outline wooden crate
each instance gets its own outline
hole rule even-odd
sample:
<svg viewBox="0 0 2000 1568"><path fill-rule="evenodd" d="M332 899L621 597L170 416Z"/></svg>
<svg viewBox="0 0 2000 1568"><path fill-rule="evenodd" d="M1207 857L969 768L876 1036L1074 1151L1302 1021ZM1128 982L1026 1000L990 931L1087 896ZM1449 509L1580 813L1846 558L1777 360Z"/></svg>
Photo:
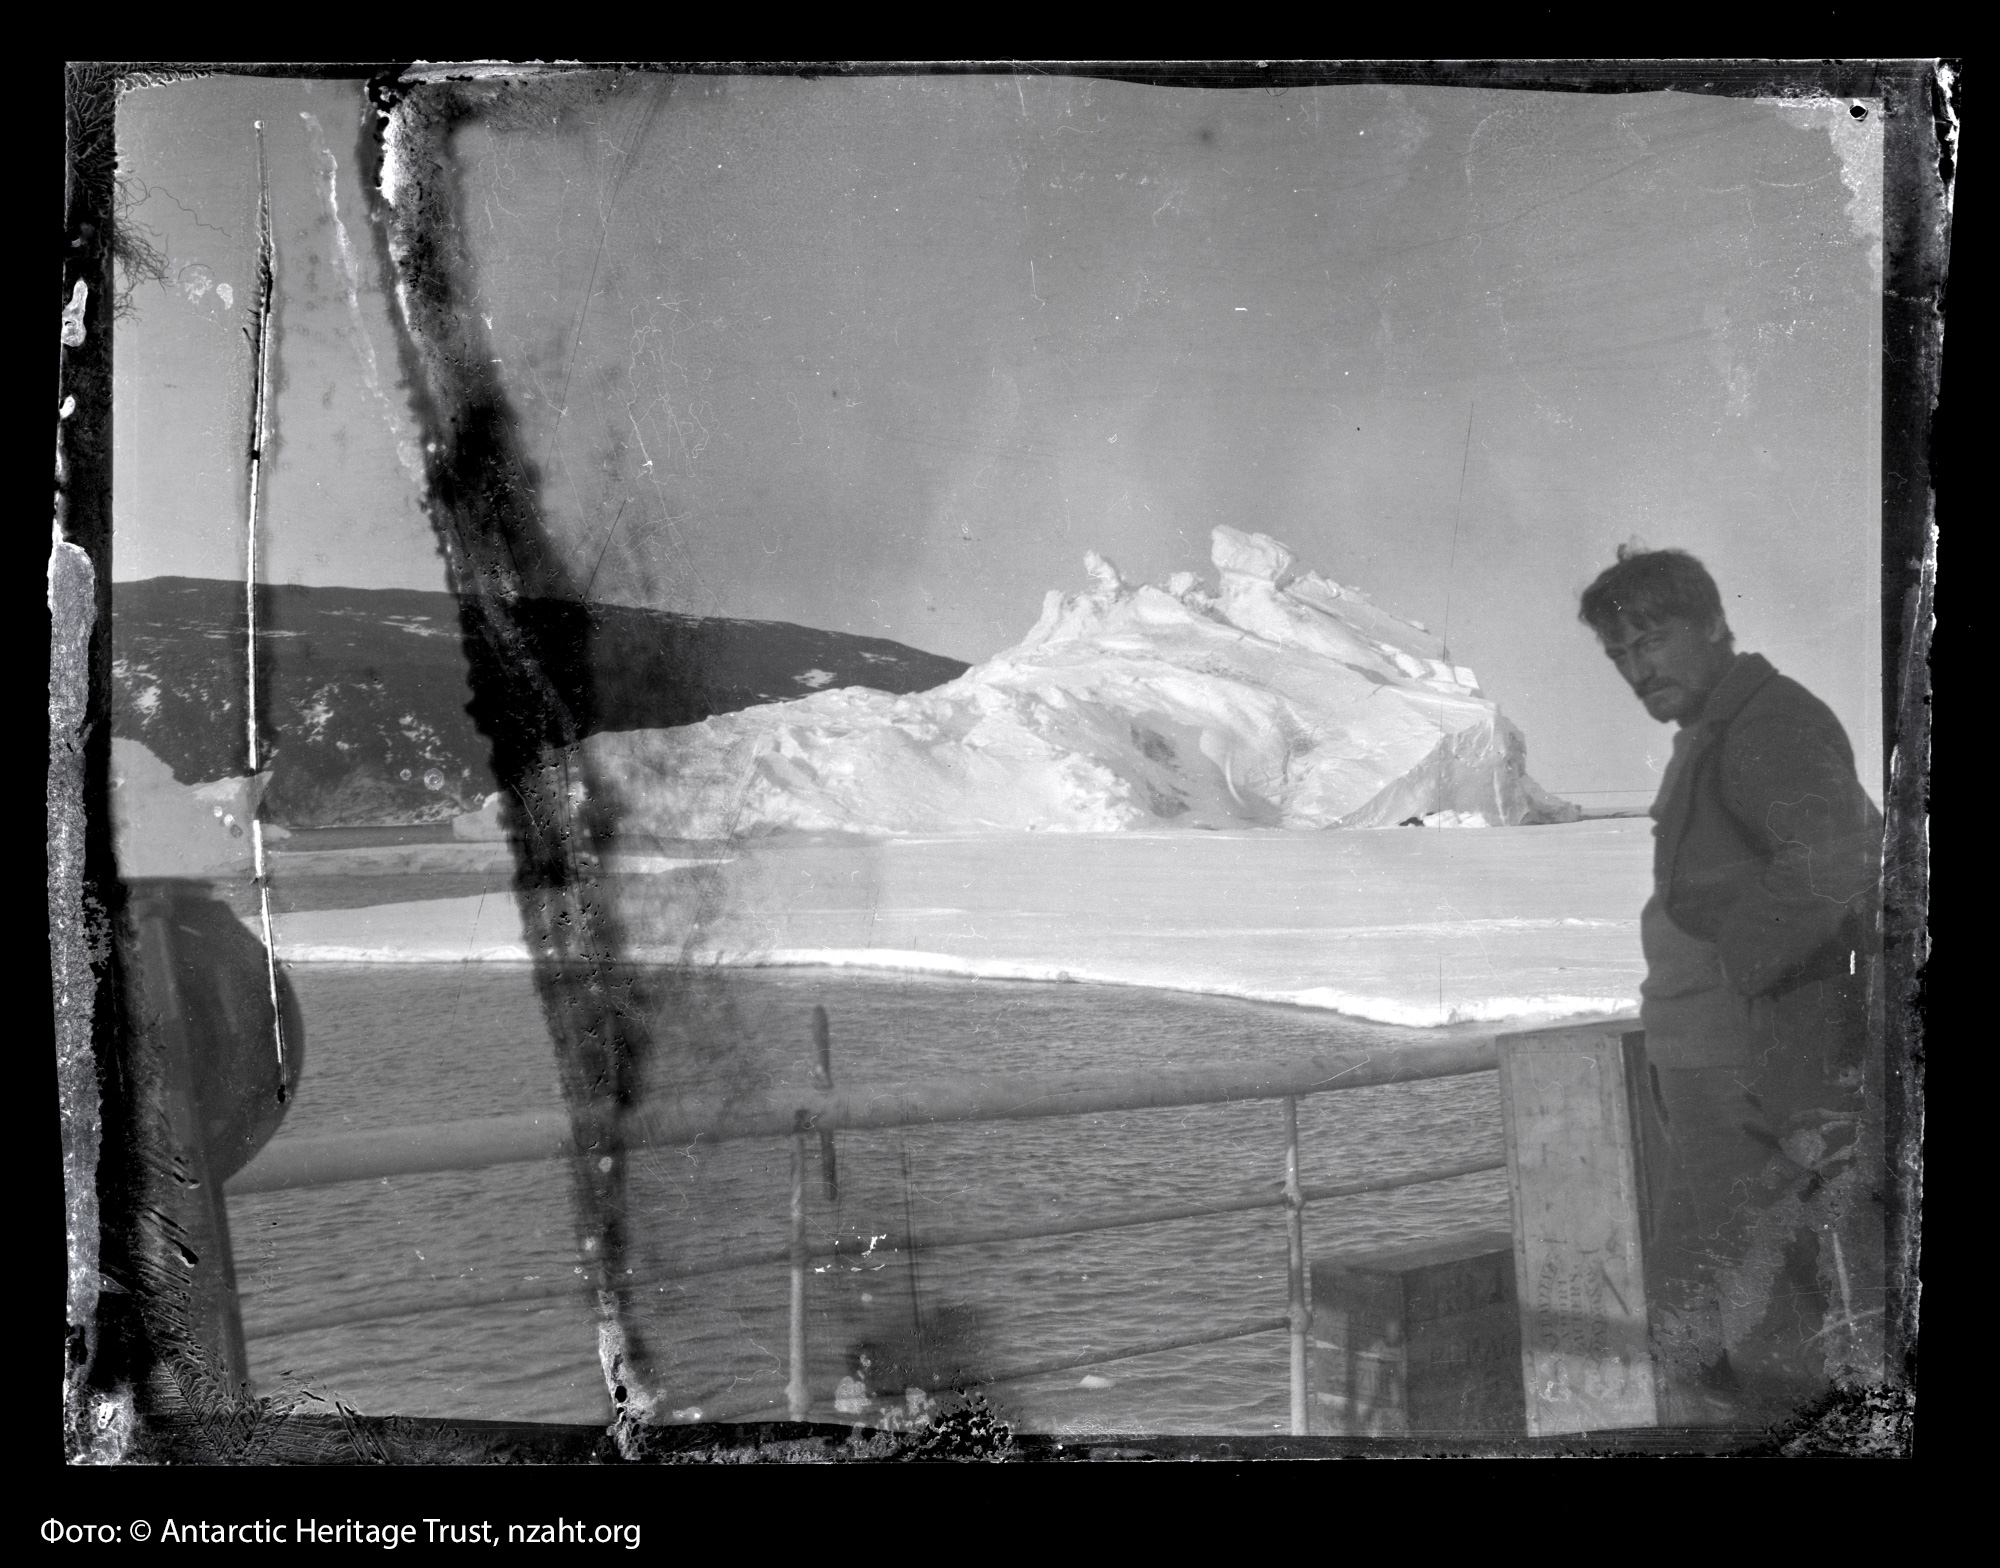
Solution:
<svg viewBox="0 0 2000 1568"><path fill-rule="evenodd" d="M1521 1434L1525 1428L1513 1238L1507 1231L1469 1233L1446 1241L1325 1260L1312 1266L1314 1431L1349 1435L1456 1434Z"/></svg>

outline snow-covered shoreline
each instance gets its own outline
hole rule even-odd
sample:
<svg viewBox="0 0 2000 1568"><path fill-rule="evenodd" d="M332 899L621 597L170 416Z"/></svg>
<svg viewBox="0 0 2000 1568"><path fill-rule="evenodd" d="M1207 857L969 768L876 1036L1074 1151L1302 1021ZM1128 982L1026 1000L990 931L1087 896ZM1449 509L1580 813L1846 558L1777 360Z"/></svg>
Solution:
<svg viewBox="0 0 2000 1568"><path fill-rule="evenodd" d="M1617 818L1513 830L960 835L884 840L781 835L742 844L733 858L628 860L612 880L625 957L634 963L867 970L986 980L1070 981L1170 990L1308 1007L1407 1026L1545 1019L1631 1009L1644 971L1636 919L1650 884L1650 823ZM283 914L274 923L279 958L288 963L527 963L532 959L513 894L498 888L484 895Z"/></svg>

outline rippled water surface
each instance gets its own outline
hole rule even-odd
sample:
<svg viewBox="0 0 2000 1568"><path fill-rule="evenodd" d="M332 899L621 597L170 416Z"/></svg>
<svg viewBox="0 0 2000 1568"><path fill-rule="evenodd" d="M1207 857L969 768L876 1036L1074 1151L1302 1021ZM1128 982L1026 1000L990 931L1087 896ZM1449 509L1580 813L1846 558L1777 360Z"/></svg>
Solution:
<svg viewBox="0 0 2000 1568"><path fill-rule="evenodd" d="M230 1211L259 1390L308 1389L372 1413L597 1422L610 1412L596 1350L596 1312L580 1287L549 1299L466 1307L451 1299L505 1287L560 1288L581 1257L568 1169L554 1163L405 1177L233 1199ZM814 1004L831 1015L835 1078L856 1087L979 1070L1158 1069L1438 1038L1320 1013L1148 990L803 971L737 971L703 984L659 987L647 1006L653 1088L760 1088L808 1080ZM814 1414L826 1415L855 1345L907 1333L915 1314L967 1326L969 1354L990 1371L1071 1358L1285 1311L1286 1255L1281 1210L1068 1236L818 1262L808 1290ZM1258 1103L838 1135L838 1201L826 1200L815 1155L806 1192L815 1237L882 1235L1021 1223L1048 1209L1194 1202L1282 1181L1281 1106ZM529 971L509 966L305 966L294 972L307 1027L307 1077L282 1137L546 1108L559 1103L549 1039ZM630 1201L642 1324L672 1408L722 1419L783 1411L789 1273L782 1263L661 1281L694 1260L786 1243L791 1141L769 1140L646 1152L637 1158ZM988 1394L1024 1430L1254 1434L1286 1424L1286 1337L1270 1334L994 1384ZM1494 1075L1479 1076L1308 1097L1300 1106L1302 1176L1308 1184L1360 1179L1501 1152ZM1507 1224L1505 1177L1500 1173L1311 1206L1305 1224L1314 1258ZM375 1321L299 1329L300 1319L427 1306Z"/></svg>

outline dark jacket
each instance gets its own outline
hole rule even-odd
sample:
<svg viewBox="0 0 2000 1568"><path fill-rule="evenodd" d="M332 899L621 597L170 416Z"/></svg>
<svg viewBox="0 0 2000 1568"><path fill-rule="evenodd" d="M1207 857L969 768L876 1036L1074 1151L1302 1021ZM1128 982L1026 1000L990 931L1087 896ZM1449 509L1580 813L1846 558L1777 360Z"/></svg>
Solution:
<svg viewBox="0 0 2000 1568"><path fill-rule="evenodd" d="M1675 926L1715 945L1732 988L1745 996L1780 995L1810 980L1848 974L1875 946L1882 821L1856 776L1853 754L1842 727L1825 704L1756 654L1741 654L1710 697L1686 745L1656 825L1655 882Z"/></svg>

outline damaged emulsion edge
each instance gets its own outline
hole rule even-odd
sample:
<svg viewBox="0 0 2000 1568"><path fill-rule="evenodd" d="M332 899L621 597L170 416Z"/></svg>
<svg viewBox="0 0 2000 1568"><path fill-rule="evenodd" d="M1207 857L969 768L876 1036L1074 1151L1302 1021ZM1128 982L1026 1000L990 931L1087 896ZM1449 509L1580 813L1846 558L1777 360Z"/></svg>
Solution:
<svg viewBox="0 0 2000 1568"><path fill-rule="evenodd" d="M68 131L64 200L64 301L60 311L54 504L46 583L50 624L47 816L49 952L63 1166L67 1267L64 1411L66 1450L73 1462L121 1458L133 1416L129 1390L93 1395L89 1382L99 1349L103 1207L98 1194L105 1125L97 1064L119 1011L99 983L109 958L101 909L91 890L92 848L106 837L92 817L109 751L109 734L93 734L93 698L103 695L93 667L93 644L108 630L109 476L106 454L110 409L108 308L112 302L111 186L116 75L106 68L71 67L65 85Z"/></svg>

